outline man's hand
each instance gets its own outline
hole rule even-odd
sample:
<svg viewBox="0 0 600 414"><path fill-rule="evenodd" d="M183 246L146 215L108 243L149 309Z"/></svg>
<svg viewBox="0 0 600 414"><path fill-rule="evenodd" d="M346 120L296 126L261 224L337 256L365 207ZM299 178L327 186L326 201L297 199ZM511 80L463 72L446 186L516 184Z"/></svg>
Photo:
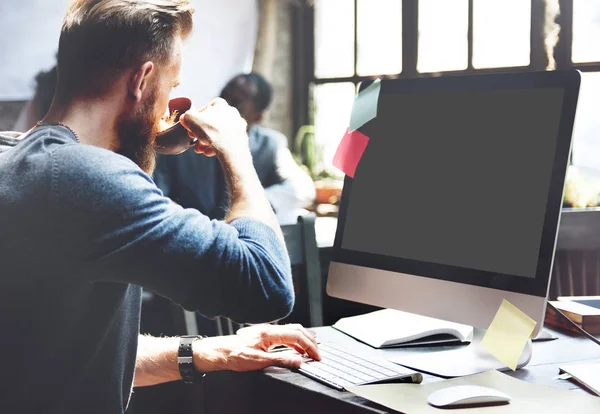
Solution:
<svg viewBox="0 0 600 414"><path fill-rule="evenodd" d="M197 111L189 111L182 115L179 122L187 129L190 136L198 138L197 142L194 149L196 153L202 153L208 156L219 155L224 152L239 151L249 152L249 148L246 122L235 108L228 105L226 101L221 98L216 98L206 106Z"/></svg>
<svg viewBox="0 0 600 414"><path fill-rule="evenodd" d="M291 325L259 325L240 329L236 335L213 337L194 342L193 347L195 366L198 371L203 373L212 371L223 370L242 371L259 370L272 365L294 368L298 368L302 362L301 356L288 352L269 352L270 348L280 345L285 345L295 350L301 355L305 355L316 360L320 360L316 340L312 334L300 325L295 324Z"/></svg>
<svg viewBox="0 0 600 414"><path fill-rule="evenodd" d="M247 217L259 220L271 227L283 242L283 237L281 230L255 170L249 147L249 139L247 133L247 123L240 115L237 109L228 105L224 99L217 98L208 105L197 111L191 110L183 114L180 118L181 124L187 129L190 136L198 138L194 151L209 156L217 156L224 171L224 175L231 198L230 210L224 219L229 223L238 218Z"/></svg>

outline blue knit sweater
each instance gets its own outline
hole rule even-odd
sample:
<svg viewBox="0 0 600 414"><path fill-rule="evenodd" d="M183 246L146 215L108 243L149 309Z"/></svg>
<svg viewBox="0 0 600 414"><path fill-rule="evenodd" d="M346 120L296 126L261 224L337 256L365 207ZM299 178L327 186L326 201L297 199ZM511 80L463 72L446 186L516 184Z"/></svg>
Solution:
<svg viewBox="0 0 600 414"><path fill-rule="evenodd" d="M150 178L128 159L110 151L78 143L77 137L67 129L59 126L38 127L12 149L0 154L0 289L0 355L4 380L0 389L0 412L89 413L123 413L128 402L134 373L141 301L141 287L152 290L206 316L224 315L240 322L270 321L287 315L292 310L294 300L289 261L285 247L270 227L250 218L239 219L229 224L211 220L194 210L181 208L165 198Z"/></svg>

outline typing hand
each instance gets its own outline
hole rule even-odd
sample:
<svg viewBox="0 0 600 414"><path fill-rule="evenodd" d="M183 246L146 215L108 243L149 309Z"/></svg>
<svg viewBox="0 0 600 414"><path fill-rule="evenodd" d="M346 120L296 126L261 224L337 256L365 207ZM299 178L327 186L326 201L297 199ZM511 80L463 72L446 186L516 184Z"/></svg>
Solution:
<svg viewBox="0 0 600 414"><path fill-rule="evenodd" d="M300 325L293 324L291 325L259 325L240 329L236 335L213 337L194 342L193 349L195 356L195 367L200 372L207 372L221 370L244 371L258 370L274 365L292 368L299 368L302 362L302 355L306 354L313 359L320 360L316 340L312 334ZM300 355L284 352L269 353L269 349L279 345L285 345L297 351Z"/></svg>
<svg viewBox="0 0 600 414"><path fill-rule="evenodd" d="M197 111L189 111L183 114L180 119L180 123L187 129L189 136L199 138L194 149L196 153L202 153L208 156L218 155L222 153L229 153L233 151L242 151L249 152L248 136L246 131L247 125L246 121L241 117L237 109L228 105L224 99L216 98L206 106Z"/></svg>

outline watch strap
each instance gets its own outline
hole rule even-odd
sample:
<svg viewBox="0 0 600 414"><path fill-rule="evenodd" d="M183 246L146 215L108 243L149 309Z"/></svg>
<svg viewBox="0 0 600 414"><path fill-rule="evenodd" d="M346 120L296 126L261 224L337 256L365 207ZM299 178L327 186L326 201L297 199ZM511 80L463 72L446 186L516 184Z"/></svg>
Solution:
<svg viewBox="0 0 600 414"><path fill-rule="evenodd" d="M200 340L204 338L204 336L194 335L188 335L186 336L181 336L180 339L177 359L180 375L185 383L195 383L202 379L205 375L198 372L194 366L192 345L196 340Z"/></svg>

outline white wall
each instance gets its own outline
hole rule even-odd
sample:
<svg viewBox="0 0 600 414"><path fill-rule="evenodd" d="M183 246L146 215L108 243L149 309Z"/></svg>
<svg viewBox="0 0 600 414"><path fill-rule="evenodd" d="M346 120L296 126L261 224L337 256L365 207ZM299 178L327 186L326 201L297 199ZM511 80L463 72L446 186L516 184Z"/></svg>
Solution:
<svg viewBox="0 0 600 414"><path fill-rule="evenodd" d="M0 0L0 60L0 100L25 100L33 96L34 76L41 70L46 70L54 65L62 19L67 6L68 0Z"/></svg>
<svg viewBox="0 0 600 414"><path fill-rule="evenodd" d="M185 47L182 74L182 85L176 90L175 94L188 94L195 101L198 106L218 95L225 84L230 78L239 73L251 70L256 38L258 15L257 0L193 0L196 10L194 20L195 28L192 37L188 41Z"/></svg>
<svg viewBox="0 0 600 414"><path fill-rule="evenodd" d="M186 44L182 74L182 84L173 95L187 95L193 98L198 106L218 95L227 80L237 73L251 69L257 28L257 0L192 0L196 10L194 18L195 27L194 32ZM27 100L33 95L34 77L39 71L48 69L53 65L63 16L69 0L0 0L0 96L0 100Z"/></svg>

